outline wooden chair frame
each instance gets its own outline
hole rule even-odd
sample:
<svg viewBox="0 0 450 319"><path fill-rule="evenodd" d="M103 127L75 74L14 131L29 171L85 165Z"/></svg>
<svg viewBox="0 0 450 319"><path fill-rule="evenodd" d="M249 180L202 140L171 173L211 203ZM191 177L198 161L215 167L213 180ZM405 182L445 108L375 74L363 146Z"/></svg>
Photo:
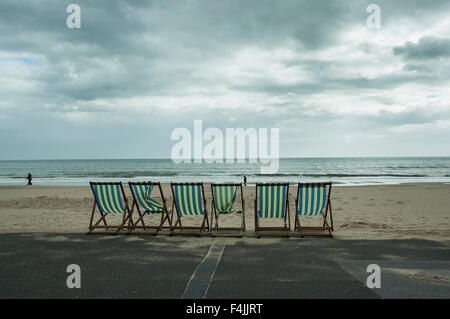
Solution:
<svg viewBox="0 0 450 319"><path fill-rule="evenodd" d="M210 227L208 216L206 199L204 191L204 187L203 183L171 183L171 188L173 197L173 201L172 205L170 222L171 224L171 235L192 235L201 236L201 233L206 230L209 231ZM179 213L179 208L177 204L175 195L174 186L198 186L201 185L201 193L204 210L203 218L201 226L183 226L181 222L181 216L184 215ZM174 218L173 220L174 207L175 209L177 219L176 220L175 225L172 225ZM188 232L182 230L193 230ZM195 233L194 230L199 230ZM177 230L181 230L178 233Z"/></svg>
<svg viewBox="0 0 450 319"><path fill-rule="evenodd" d="M213 212L211 219L211 223L213 224L213 220L215 217L215 223L212 227L212 232L213 236L217 236L221 230L228 231L240 231L240 233L236 235L242 238L246 228L245 221L245 202L243 194L243 190L242 183L211 183L212 205L211 211ZM217 186L235 186L240 189L241 197L242 219L241 223L241 227L219 227L219 220L220 214L227 214L224 212L220 212L216 209L214 187ZM231 234L220 234L223 235L233 235ZM232 207L236 201L234 199ZM237 193L237 188L236 191Z"/></svg>
<svg viewBox="0 0 450 319"><path fill-rule="evenodd" d="M160 182L128 182L129 186L133 199L133 201L130 213L130 217L129 222L130 222L128 234L136 234L140 235L143 234L152 235L156 236L162 229L170 229L170 217L169 213L167 209L166 202L162 189ZM133 186L137 185L157 186L161 196L163 209L162 211L150 211L146 209L140 205L133 187ZM148 213L156 213L161 214L161 219L159 225L147 225L144 221L144 217L151 214ZM133 222L134 207L139 215L136 221L137 222ZM165 220L169 221L169 225L164 227ZM145 211L141 212L141 207Z"/></svg>
<svg viewBox="0 0 450 319"><path fill-rule="evenodd" d="M289 183L256 183L255 207L255 232L258 238L262 236L278 236L289 237L290 227L290 222L289 199ZM286 194L286 198L284 219L284 227L259 227L258 200L258 188L262 186L287 186ZM276 233L261 233L261 231L276 231ZM285 222L288 221L288 223Z"/></svg>
<svg viewBox="0 0 450 319"><path fill-rule="evenodd" d="M90 186L94 196L94 203L90 220L89 226L89 230L87 234L108 234L117 235L122 229L127 228L126 223L131 221L130 218L130 211L127 200L122 183L120 182L90 182ZM109 225L106 220L106 217L111 213L103 213L99 206L94 188L94 185L119 185L123 199L124 209L125 210L123 214L122 223L118 225ZM98 212L99 210L101 216L99 220L94 223L93 224L96 207L98 207ZM110 228L117 229L114 231L95 231L95 229L112 229ZM98 224L103 223L103 226Z"/></svg>
<svg viewBox="0 0 450 319"><path fill-rule="evenodd" d="M332 232L334 230L332 214L331 201L330 197L332 185L332 182L326 182L324 183L309 183L312 184L322 184L326 185L327 189L327 197L325 207L325 212L321 214L323 218L322 226L301 226L300 220L300 216L298 214L299 208L299 199L300 185L303 183L298 183L296 202L295 221L295 228L294 230L299 232L302 237L308 236L315 237L333 237ZM329 214L330 218L330 225L327 218ZM321 230L322 232L317 232Z"/></svg>

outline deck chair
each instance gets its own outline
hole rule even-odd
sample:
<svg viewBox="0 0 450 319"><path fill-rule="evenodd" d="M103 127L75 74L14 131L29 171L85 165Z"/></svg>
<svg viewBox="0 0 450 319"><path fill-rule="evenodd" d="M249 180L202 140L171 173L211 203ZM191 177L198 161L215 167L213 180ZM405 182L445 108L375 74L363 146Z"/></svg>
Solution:
<svg viewBox="0 0 450 319"><path fill-rule="evenodd" d="M290 227L289 202L288 200L289 184L285 183L260 184L256 184L255 209L255 231L258 238L262 236L282 236L289 237ZM267 219L269 218L283 219L284 223L284 227L259 227L259 219ZM278 231L276 232L264 233L261 231Z"/></svg>
<svg viewBox="0 0 450 319"><path fill-rule="evenodd" d="M204 193L203 183L171 183L171 187L173 196L173 201L171 215L171 222L175 221L173 215L175 206L176 217L176 221L174 225L171 224L171 235L181 234L188 235L194 235L201 236L202 231L209 230L209 223L206 205L206 199ZM183 216L203 216L201 226L183 226L181 220ZM197 230L196 232L190 231L187 232L183 230Z"/></svg>
<svg viewBox="0 0 450 319"><path fill-rule="evenodd" d="M160 182L129 182L130 191L133 197L133 201L130 213L130 224L128 234L142 234L157 235L159 231L165 228L170 228L170 217L166 207L166 201L163 194ZM161 219L159 225L149 225L145 223L144 218L150 215L156 215L161 214ZM159 202L151 196L152 191L157 188L163 202ZM133 221L134 210L135 208L138 215L136 221ZM165 221L168 221L168 226L164 227Z"/></svg>
<svg viewBox="0 0 450 319"><path fill-rule="evenodd" d="M223 230L228 231L240 231L238 235L242 237L245 230L245 207L242 187L242 183L230 184L219 184L211 183L212 199L212 213L213 211L212 219L215 218L215 224L212 230L215 236L219 231ZM241 227L219 227L219 218L221 214L239 214L240 212L242 215ZM241 210L233 209L233 204L235 204L237 189L240 188L241 198Z"/></svg>
<svg viewBox="0 0 450 319"><path fill-rule="evenodd" d="M308 236L319 236L332 237L333 225L332 213L330 197L332 183L328 182L326 183L299 183L298 187L296 203L295 230L300 232L301 237ZM301 216L319 216L319 215L323 217L323 221L322 226L317 226L311 227L301 226L300 219ZM330 218L330 224L328 221L328 215Z"/></svg>
<svg viewBox="0 0 450 319"><path fill-rule="evenodd" d="M124 190L121 182L90 182L90 186L94 196L94 203L90 220L88 234L112 234L117 235L122 229L127 228L126 223L130 221L130 212ZM123 215L121 224L117 225L109 225L106 220L107 216L112 214L113 215L119 214ZM94 223L94 216L97 207L101 217ZM104 231L96 231L96 229L104 229ZM107 229L114 229L114 231L110 231Z"/></svg>

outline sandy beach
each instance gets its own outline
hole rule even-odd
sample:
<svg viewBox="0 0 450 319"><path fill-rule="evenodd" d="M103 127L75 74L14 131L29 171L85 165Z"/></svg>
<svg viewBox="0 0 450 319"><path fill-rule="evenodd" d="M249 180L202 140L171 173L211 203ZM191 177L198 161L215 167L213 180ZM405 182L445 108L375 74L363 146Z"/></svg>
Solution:
<svg viewBox="0 0 450 319"><path fill-rule="evenodd" d="M416 238L446 241L450 238L450 184L421 183L419 184L407 184L351 187L333 187L331 195L335 230L334 237L341 239L397 239ZM81 186L0 186L0 233L83 233L87 231L93 200L90 188ZM250 186L244 188L245 207L247 232L251 234L254 230L254 204L255 188ZM241 220L239 216L221 216L221 226L239 226ZM290 187L290 205L291 229L294 223L296 187ZM211 194L209 184L205 184L208 212L211 210ZM162 189L167 201L171 203L170 185L164 184ZM301 220L308 224L320 222L320 220L307 217ZM132 197L126 186L125 190L130 203ZM237 196L238 204L241 198ZM185 219L187 224L192 222ZM280 221L269 222L275 224Z"/></svg>

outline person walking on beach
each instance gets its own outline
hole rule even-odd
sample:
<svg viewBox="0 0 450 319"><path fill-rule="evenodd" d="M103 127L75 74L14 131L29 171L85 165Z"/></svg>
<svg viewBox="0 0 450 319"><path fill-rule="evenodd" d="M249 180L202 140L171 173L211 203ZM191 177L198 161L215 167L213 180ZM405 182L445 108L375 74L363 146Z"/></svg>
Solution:
<svg viewBox="0 0 450 319"><path fill-rule="evenodd" d="M244 176L244 186L248 185L247 184L247 178L248 177Z"/></svg>
<svg viewBox="0 0 450 319"><path fill-rule="evenodd" d="M32 177L31 173L28 173L27 179L28 181L28 185L32 185Z"/></svg>

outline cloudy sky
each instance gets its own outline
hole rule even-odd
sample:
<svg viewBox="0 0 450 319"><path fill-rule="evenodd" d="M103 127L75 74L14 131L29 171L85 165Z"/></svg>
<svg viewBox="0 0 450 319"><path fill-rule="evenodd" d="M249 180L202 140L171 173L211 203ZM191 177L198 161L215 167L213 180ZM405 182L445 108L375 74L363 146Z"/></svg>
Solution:
<svg viewBox="0 0 450 319"><path fill-rule="evenodd" d="M0 8L0 159L105 158L168 158L175 142L169 138L176 127L193 128L193 120L202 119L204 127L231 128L280 128L280 155L288 157L325 156L450 156L450 0L375 1L255 0L203 0L119 1L1 0ZM68 29L66 8L72 2L81 7L81 29ZM372 3L378 4L381 10L381 28L368 28L366 7Z"/></svg>

